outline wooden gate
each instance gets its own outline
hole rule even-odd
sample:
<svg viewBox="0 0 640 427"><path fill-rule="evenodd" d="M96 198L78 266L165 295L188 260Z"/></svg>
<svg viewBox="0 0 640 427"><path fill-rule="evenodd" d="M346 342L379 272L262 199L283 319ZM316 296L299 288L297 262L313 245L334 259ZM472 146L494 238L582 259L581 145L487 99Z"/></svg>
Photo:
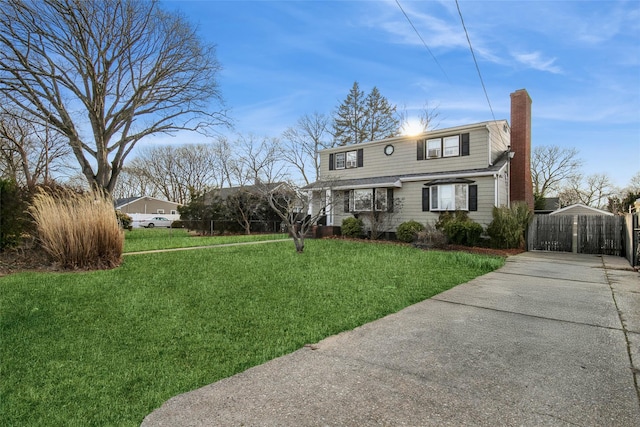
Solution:
<svg viewBox="0 0 640 427"><path fill-rule="evenodd" d="M578 216L578 253L594 254L613 255L620 256L624 255L623 248L623 226L624 218L620 216Z"/></svg>
<svg viewBox="0 0 640 427"><path fill-rule="evenodd" d="M539 250L568 252L572 252L572 240L573 216L561 216L535 215L529 227L528 232L528 250Z"/></svg>
<svg viewBox="0 0 640 427"><path fill-rule="evenodd" d="M536 215L529 227L528 234L528 250L559 251L592 254L598 254L624 256L623 233L624 218L619 216L592 216L588 215L566 216Z"/></svg>

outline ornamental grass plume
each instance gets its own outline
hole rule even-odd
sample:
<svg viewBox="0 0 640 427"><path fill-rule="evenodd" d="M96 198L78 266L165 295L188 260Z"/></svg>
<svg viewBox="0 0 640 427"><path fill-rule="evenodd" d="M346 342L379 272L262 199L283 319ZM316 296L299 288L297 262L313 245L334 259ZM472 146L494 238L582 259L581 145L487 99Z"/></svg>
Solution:
<svg viewBox="0 0 640 427"><path fill-rule="evenodd" d="M52 259L62 267L69 269L99 269L116 267L121 263L124 244L124 234L119 226L111 197L103 191L94 191L81 194L66 190L53 195L41 191L35 195L30 211L36 225L38 239L42 247Z"/></svg>

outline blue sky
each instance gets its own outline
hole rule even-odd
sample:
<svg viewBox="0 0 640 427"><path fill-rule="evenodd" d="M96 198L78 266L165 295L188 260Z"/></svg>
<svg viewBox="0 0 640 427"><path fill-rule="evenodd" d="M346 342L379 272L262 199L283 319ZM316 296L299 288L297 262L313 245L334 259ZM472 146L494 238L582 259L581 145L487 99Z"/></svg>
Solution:
<svg viewBox="0 0 640 427"><path fill-rule="evenodd" d="M615 185L624 187L640 168L640 1L459 1L460 8L489 98L490 109L454 1L398 1L423 39L419 38L396 1L166 1L162 4L169 10L179 10L198 27L202 39L217 45L217 57L223 68L219 76L221 90L235 122L235 132L276 138L302 115L316 112L329 114L345 99L355 80L367 94L375 85L390 102L416 116L426 103L439 114L439 128L496 119L510 119L510 93L525 87L532 98L532 144L576 148L584 162L583 173L607 173Z"/></svg>

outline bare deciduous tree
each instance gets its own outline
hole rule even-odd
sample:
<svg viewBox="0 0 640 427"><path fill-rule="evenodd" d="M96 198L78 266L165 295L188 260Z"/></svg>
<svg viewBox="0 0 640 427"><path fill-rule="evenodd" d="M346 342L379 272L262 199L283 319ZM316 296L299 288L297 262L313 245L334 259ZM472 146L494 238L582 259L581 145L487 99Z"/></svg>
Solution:
<svg viewBox="0 0 640 427"><path fill-rule="evenodd" d="M70 154L70 150L59 133L41 124L34 118L25 113L10 111L3 108L0 111L0 166L3 176L11 178L30 189L34 188L39 183L47 184L52 180L52 176L65 168L66 160Z"/></svg>
<svg viewBox="0 0 640 427"><path fill-rule="evenodd" d="M59 0L41 0L37 1L5 0L0 9L0 94L16 107L27 112L64 135L89 184L112 192L127 156L138 141L149 135L186 130L205 132L213 126L229 122L221 109L222 102L216 78L220 66L216 59L214 46L204 45L184 18L161 10L158 1L117 0L89 1Z"/></svg>
<svg viewBox="0 0 640 427"><path fill-rule="evenodd" d="M147 196L157 198L161 195L158 190L148 177L148 174L144 171L132 166L124 166L122 170L116 185L112 193L113 199L120 199L134 197Z"/></svg>
<svg viewBox="0 0 640 427"><path fill-rule="evenodd" d="M144 183L152 187L151 192L160 194L169 200L182 204L188 203L192 192L201 193L207 189L215 186L216 182L217 147L215 143L211 144L188 144L176 146L169 145L146 147L140 150L134 159L127 164L126 171L137 176L138 184ZM142 190L148 187L139 186Z"/></svg>
<svg viewBox="0 0 640 427"><path fill-rule="evenodd" d="M531 165L531 171L534 195L537 202L546 197L552 192L558 192L566 184L574 179L579 178L582 161L578 157L578 150L574 148L562 148L555 146L537 146L532 150Z"/></svg>
<svg viewBox="0 0 640 427"><path fill-rule="evenodd" d="M432 108L427 101L424 105L420 112L418 119L418 129L412 128L415 126L410 119L405 107L398 113L398 117L400 125L400 134L408 134L423 133L437 128L440 123L440 114L438 110L438 106Z"/></svg>
<svg viewBox="0 0 640 427"><path fill-rule="evenodd" d="M630 192L640 192L640 171L638 171L630 178L629 183L627 189Z"/></svg>
<svg viewBox="0 0 640 427"><path fill-rule="evenodd" d="M281 185L274 187L263 186L263 194L267 199L270 206L274 211L282 220L284 226L292 237L296 251L301 254L304 250L305 243L305 236L318 221L331 207L335 202L334 192L328 189L322 190L324 197L320 197L312 198L309 192L302 190L292 183L282 183Z"/></svg>
<svg viewBox="0 0 640 427"><path fill-rule="evenodd" d="M320 159L319 150L332 147L332 142L326 140L330 137L328 128L329 124L329 119L326 115L315 112L310 115L306 114L299 118L295 126L287 128L282 136L285 143L282 148L282 152L283 158L291 164L300 174L305 184L315 181L320 174Z"/></svg>
<svg viewBox="0 0 640 427"><path fill-rule="evenodd" d="M575 203L579 203L600 209L604 209L607 206L609 197L616 195L617 191L611 182L610 178L605 174L593 174L586 177L578 176L571 179L569 183L559 193L561 206L567 206Z"/></svg>
<svg viewBox="0 0 640 427"><path fill-rule="evenodd" d="M240 134L235 144L235 149L231 169L231 175L233 179L233 183L238 186L251 185L258 183L272 183L280 181L286 177L285 163L281 157L281 151L278 139L265 137L259 138L252 134L245 136Z"/></svg>

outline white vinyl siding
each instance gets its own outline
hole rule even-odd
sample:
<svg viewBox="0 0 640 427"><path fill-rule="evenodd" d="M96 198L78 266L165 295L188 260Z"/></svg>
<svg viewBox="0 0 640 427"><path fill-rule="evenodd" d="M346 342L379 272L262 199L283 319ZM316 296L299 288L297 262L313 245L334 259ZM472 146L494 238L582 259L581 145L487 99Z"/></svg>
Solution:
<svg viewBox="0 0 640 427"><path fill-rule="evenodd" d="M394 175L458 171L487 168L489 156L495 158L499 155L498 150L490 156L489 151L489 133L485 125L474 128L459 128L459 134L469 133L470 156L463 156L441 157L432 161L424 160L419 162L416 158L416 144L418 140L422 139L425 149L425 160L427 155L425 140L417 137L402 137L358 144L359 148L364 150L365 166L349 169L342 167L337 171L328 166L333 159L333 168L338 169L336 160L340 153L345 153L345 164L346 162L346 151L344 147L328 149L320 151L322 168L318 180L335 180L390 176ZM392 155L384 155L384 148L388 145L394 145L394 151ZM492 130L491 137L495 140L501 135ZM441 133L441 137L451 136L451 131Z"/></svg>

